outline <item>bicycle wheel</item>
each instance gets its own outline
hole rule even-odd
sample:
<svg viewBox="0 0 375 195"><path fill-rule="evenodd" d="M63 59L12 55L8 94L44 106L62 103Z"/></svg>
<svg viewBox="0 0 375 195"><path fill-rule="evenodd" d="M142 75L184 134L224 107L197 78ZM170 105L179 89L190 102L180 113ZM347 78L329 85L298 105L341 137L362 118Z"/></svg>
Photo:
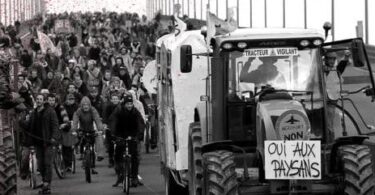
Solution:
<svg viewBox="0 0 375 195"><path fill-rule="evenodd" d="M36 189L37 185L37 171L36 158L35 154L30 154L29 161L29 169L30 173L29 180L29 184L32 189Z"/></svg>
<svg viewBox="0 0 375 195"><path fill-rule="evenodd" d="M128 157L125 157L124 162L124 170L123 177L124 175L123 184L123 192L128 195L129 195L130 187L130 162L131 164L130 159L130 157L126 156Z"/></svg>
<svg viewBox="0 0 375 195"><path fill-rule="evenodd" d="M55 154L53 162L56 173L59 178L62 179L65 177L65 165L63 160L62 153L60 150L57 150L57 153Z"/></svg>
<svg viewBox="0 0 375 195"><path fill-rule="evenodd" d="M91 165L92 161L91 152L88 148L88 150L85 150L84 157L84 163L85 175L86 181L87 183L91 183Z"/></svg>

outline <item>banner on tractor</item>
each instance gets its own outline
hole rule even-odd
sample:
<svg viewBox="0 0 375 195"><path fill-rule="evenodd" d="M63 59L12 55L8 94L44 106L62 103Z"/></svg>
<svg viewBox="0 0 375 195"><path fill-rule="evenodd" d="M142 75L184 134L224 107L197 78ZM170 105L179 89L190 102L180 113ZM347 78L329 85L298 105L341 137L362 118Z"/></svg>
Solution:
<svg viewBox="0 0 375 195"><path fill-rule="evenodd" d="M275 180L317 180L321 179L322 172L321 171L321 142L316 140L312 141L306 141L304 140L298 141L266 140L265 143L265 166L265 173L266 179Z"/></svg>
<svg viewBox="0 0 375 195"><path fill-rule="evenodd" d="M298 55L298 48L293 47L291 48L266 48L250 49L246 49L244 52L244 56L249 57L262 57L281 56L294 56Z"/></svg>

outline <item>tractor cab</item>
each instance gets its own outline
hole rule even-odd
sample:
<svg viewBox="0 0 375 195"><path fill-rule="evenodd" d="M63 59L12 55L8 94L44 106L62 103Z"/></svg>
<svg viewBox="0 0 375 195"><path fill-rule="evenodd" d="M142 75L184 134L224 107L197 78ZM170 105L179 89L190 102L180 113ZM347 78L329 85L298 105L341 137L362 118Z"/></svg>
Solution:
<svg viewBox="0 0 375 195"><path fill-rule="evenodd" d="M214 133L212 139L217 140L228 139L237 142L245 142L247 146L256 146L265 140L303 140L310 136L321 139L323 132L323 117L324 93L323 76L320 72L322 67L321 46L323 42L323 37L315 31L285 30L267 30L269 34L252 29L225 37L217 37L216 42L217 47L214 51L212 62L212 113ZM277 120L288 109L298 114L292 114L288 119L293 127L283 131L276 127ZM320 122L314 124L314 131L312 131L310 118Z"/></svg>

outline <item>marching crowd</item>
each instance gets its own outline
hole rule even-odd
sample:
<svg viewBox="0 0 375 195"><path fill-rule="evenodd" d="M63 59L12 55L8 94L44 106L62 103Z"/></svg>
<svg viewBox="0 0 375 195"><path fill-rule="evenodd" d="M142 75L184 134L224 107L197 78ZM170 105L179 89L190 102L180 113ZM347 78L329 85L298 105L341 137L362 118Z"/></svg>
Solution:
<svg viewBox="0 0 375 195"><path fill-rule="evenodd" d="M144 137L143 133L149 118L154 111L148 106L155 101L142 83L143 70L149 61L153 60L155 53L155 41L158 35L156 22L147 20L146 16L140 17L136 14L125 13L121 14L115 13L98 13L52 14L42 17L38 17L30 22L30 41L26 42L16 36L19 30L20 23L6 28L1 25L2 31L9 39L9 43L2 38L2 51L8 44L12 57L20 64L19 69L17 90L15 94L22 104L18 105L19 131L21 135L20 144L22 148L22 157L20 169L20 175L22 179L26 179L28 175L28 148L32 146L35 148L39 171L43 180L41 194L51 194L53 145L62 144L62 150L66 172L70 172L74 148L82 155L83 142L79 142L81 131L104 132L106 136L98 136L95 140L97 160L102 161L107 150L109 158L108 167L114 167L118 177L113 187L119 185L124 178L121 161L124 148L123 144L117 144L115 149L112 141L121 138L134 137L137 143L129 146L132 157L131 184L135 186L141 184L138 180L139 152L139 143ZM69 21L71 28L64 32L59 32L55 26L57 20ZM45 48L46 39L41 37L40 33L46 34L56 47ZM93 166L92 174L98 173ZM155 135L151 141L156 144Z"/></svg>

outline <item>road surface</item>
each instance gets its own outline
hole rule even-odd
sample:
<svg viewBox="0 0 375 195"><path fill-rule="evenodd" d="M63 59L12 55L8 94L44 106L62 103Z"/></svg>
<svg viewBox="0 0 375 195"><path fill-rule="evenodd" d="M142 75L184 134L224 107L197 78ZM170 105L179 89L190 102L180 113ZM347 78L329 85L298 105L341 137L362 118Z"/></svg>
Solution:
<svg viewBox="0 0 375 195"><path fill-rule="evenodd" d="M68 174L65 179L58 179L54 171L54 174L52 184L52 195L100 195L104 194L109 195L123 195L122 188L118 187L115 188L111 186L115 182L116 178L115 172L113 168L108 168L107 165L108 159L106 158L102 161L97 163L97 170L100 174L92 176L92 183L85 183L84 170L80 167L82 161L77 161L77 174ZM140 168L140 175L142 176L144 185L139 187L130 189L130 194L139 195L164 195L164 180L160 173L159 158L159 154L157 151L153 151L149 154L142 153L142 158ZM18 194L25 195L37 195L39 190L40 189L33 190L29 187L28 180L24 181L18 178Z"/></svg>

